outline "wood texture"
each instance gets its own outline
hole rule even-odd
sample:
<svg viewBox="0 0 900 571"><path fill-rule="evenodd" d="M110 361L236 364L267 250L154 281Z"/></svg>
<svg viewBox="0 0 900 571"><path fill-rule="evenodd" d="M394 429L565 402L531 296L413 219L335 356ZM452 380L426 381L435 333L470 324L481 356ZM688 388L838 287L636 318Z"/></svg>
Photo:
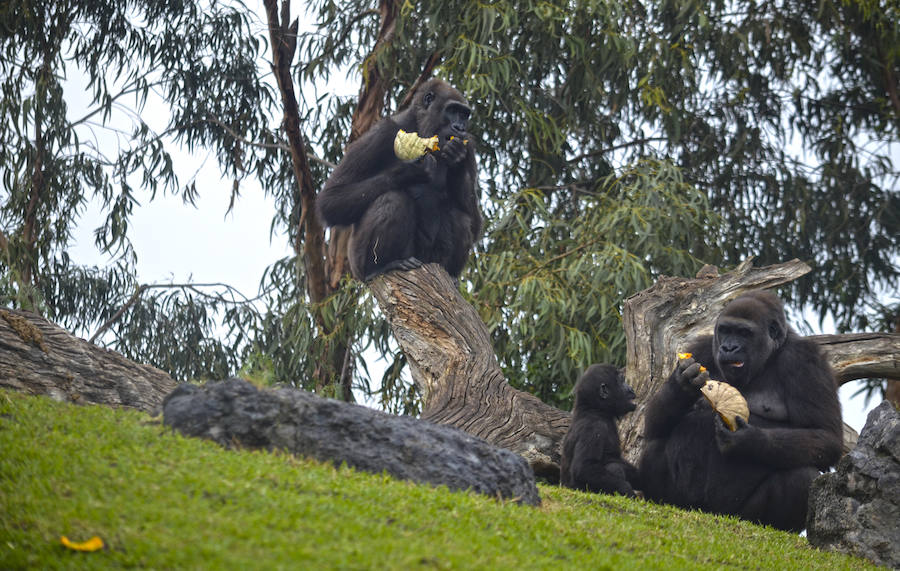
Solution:
<svg viewBox="0 0 900 571"><path fill-rule="evenodd" d="M92 403L133 408L151 413L158 412L164 396L176 387L176 382L164 372L151 366L138 364L113 351L98 347L72 335L56 325L31 312L0 309L0 386L32 394L48 395L58 400L80 403Z"/></svg>
<svg viewBox="0 0 900 571"><path fill-rule="evenodd" d="M820 345L825 353L837 377L839 384L863 378L879 378L900 380L900 333L854 333L837 335L820 335L808 337Z"/></svg>
<svg viewBox="0 0 900 571"><path fill-rule="evenodd" d="M537 475L553 480L558 479L559 445L568 427L570 414L544 403L532 395L512 388L504 377L492 348L488 331L474 308L463 298L446 272L438 264L430 264L408 272L393 272L378 277L369 284L383 312L391 323L393 333L408 359L413 380L425 397L422 418L460 428L491 443L516 452L526 458Z"/></svg>

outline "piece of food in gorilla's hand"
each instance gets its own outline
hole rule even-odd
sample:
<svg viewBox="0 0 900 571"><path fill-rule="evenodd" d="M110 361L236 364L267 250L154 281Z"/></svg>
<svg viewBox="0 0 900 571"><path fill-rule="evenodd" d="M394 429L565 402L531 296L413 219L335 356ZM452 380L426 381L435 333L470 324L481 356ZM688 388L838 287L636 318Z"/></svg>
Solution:
<svg viewBox="0 0 900 571"><path fill-rule="evenodd" d="M701 389L701 393L710 403L712 407L720 416L731 431L737 430L736 417L741 417L746 423L749 419L749 409L746 400L738 390L730 385L720 381L711 380L706 382Z"/></svg>
<svg viewBox="0 0 900 571"><path fill-rule="evenodd" d="M422 156L428 152L432 152L438 150L439 139L437 135L427 138L419 137L417 132L412 132L408 133L400 129L393 142L395 155L400 159L405 161L414 160Z"/></svg>

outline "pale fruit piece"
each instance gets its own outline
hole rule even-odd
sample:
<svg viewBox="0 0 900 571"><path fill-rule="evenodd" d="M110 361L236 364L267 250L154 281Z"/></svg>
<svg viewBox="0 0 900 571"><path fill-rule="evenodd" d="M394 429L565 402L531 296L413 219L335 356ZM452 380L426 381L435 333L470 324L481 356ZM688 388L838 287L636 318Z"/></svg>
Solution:
<svg viewBox="0 0 900 571"><path fill-rule="evenodd" d="M397 157L402 160L413 160L422 156L427 152L438 150L438 144L439 140L437 135L427 138L419 137L417 132L412 132L408 133L399 129L394 141L394 151Z"/></svg>
<svg viewBox="0 0 900 571"><path fill-rule="evenodd" d="M680 359L687 359L692 357L692 353L686 352L681 352L677 353L677 358Z"/></svg>
<svg viewBox="0 0 900 571"><path fill-rule="evenodd" d="M726 383L718 381L711 380L706 382L701 389L701 393L705 396L714 409L722 418L731 431L737 430L736 417L741 417L745 422L749 420L749 409L745 399L737 389Z"/></svg>

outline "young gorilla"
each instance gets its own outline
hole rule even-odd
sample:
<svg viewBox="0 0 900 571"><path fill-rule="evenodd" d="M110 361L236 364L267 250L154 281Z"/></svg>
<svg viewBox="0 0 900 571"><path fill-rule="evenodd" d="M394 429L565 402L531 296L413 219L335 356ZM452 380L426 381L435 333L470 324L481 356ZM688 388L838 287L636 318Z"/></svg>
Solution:
<svg viewBox="0 0 900 571"><path fill-rule="evenodd" d="M683 507L736 516L785 530L798 531L805 527L809 486L818 473L834 465L841 455L842 431L841 413L833 374L815 342L798 337L787 325L781 301L770 292L757 291L742 295L727 305L717 319L714 335L701 337L688 349L694 357L680 360L669 379L649 403L645 418L645 446L639 468L646 498ZM700 395L700 387L710 378L730 383L745 396L750 412L749 423L737 420L738 427L733 433Z"/></svg>
<svg viewBox="0 0 900 571"><path fill-rule="evenodd" d="M590 366L576 383L574 407L570 427L562 443L561 482L564 486L585 491L612 493L635 497L634 487L637 481L637 470L622 458L619 439L615 419L635 409L635 393L626 383L620 371L611 365L594 364Z"/></svg>
<svg viewBox="0 0 900 571"><path fill-rule="evenodd" d="M467 131L471 111L466 100L458 91L442 80L432 78L417 89L408 108L382 120L347 148L343 159L331 175L317 199L318 214L325 225L353 225L348 251L351 273L359 280L368 281L377 275L395 269L412 269L426 263L439 262L454 279L460 275L472 246L480 234L482 223L478 202L476 163L473 142ZM399 160L393 150L394 139L400 129L425 137L439 136L439 150L410 161Z"/></svg>

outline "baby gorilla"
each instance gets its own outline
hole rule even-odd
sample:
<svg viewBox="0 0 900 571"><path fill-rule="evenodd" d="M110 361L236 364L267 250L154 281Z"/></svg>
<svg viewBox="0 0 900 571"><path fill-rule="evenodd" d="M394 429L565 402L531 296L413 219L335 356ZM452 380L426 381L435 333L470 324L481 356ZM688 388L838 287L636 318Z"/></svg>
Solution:
<svg viewBox="0 0 900 571"><path fill-rule="evenodd" d="M635 409L635 393L626 383L622 374L616 367L604 364L594 364L587 369L576 384L574 405L571 424L562 444L561 473L561 484L570 488L594 492L617 493L630 497L635 497L634 487L637 483L637 471L635 467L623 459L615 419Z"/></svg>

